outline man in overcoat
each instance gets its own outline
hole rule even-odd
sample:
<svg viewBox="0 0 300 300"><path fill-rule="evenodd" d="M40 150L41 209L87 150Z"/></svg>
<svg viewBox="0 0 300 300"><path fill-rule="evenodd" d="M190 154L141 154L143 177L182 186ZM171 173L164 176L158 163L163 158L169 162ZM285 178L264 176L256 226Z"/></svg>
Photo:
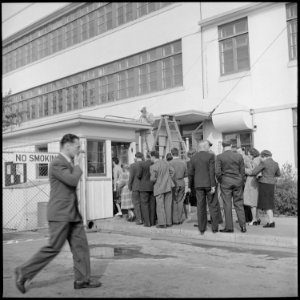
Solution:
<svg viewBox="0 0 300 300"><path fill-rule="evenodd" d="M223 205L225 217L225 228L219 231L229 233L234 231L233 227L232 210L232 200L234 205L238 219L239 224L241 228L241 232L246 232L246 226L245 215L243 203L243 183L245 174L245 170L244 161L242 155L238 153L231 150L231 143L228 141L223 141L222 144L224 148L224 152L217 156L216 167L216 175L217 179L220 184L221 194L223 201Z"/></svg>

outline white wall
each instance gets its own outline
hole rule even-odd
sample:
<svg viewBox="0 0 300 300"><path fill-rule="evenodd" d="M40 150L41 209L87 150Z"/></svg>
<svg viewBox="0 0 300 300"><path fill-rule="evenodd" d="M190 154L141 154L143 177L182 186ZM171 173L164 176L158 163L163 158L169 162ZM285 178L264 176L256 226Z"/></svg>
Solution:
<svg viewBox="0 0 300 300"><path fill-rule="evenodd" d="M258 113L254 114L254 123L257 127L257 130L253 132L254 147L261 152L263 150L267 150L271 151L273 155L273 159L279 163L281 167L285 162L289 162L295 166L294 145L293 131L292 114L292 109L286 109L284 110L280 110L269 112Z"/></svg>
<svg viewBox="0 0 300 300"><path fill-rule="evenodd" d="M210 18L229 11L236 9L241 8L250 4L252 3L250 2L201 2L201 5L202 19Z"/></svg>
<svg viewBox="0 0 300 300"><path fill-rule="evenodd" d="M203 36L205 53L204 52L205 72L205 79L208 83L204 85L207 98L217 103L226 96L229 91L234 88L221 106L225 106L227 101L233 101L247 106L250 108L256 108L280 105L291 103L296 103L297 95L297 67L289 67L287 32L283 32L280 36L262 57L259 58L286 25L286 11L284 2L264 9L256 11L250 13L248 17L249 44L250 50L250 62L251 68L249 76L244 77L237 85L243 73L225 76L220 77L220 66L217 25L204 30Z"/></svg>

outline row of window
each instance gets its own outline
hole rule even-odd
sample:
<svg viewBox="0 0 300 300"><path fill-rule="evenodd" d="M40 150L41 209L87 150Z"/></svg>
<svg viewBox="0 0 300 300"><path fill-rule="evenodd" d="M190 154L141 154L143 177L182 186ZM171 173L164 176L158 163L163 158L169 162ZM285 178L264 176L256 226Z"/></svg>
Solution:
<svg viewBox="0 0 300 300"><path fill-rule="evenodd" d="M123 3L102 3L99 2L87 4L71 13L60 18L52 23L46 25L42 28L15 41L3 48L3 74L50 55L63 49L67 48L119 26L162 8L167 5L171 4L171 2L159 2Z"/></svg>
<svg viewBox="0 0 300 300"><path fill-rule="evenodd" d="M218 27L219 39L220 70L221 75L225 75L243 71L250 69L249 41L248 32L248 28L247 17L233 22L228 23ZM287 19L287 28L288 38L289 56L290 60L294 60L297 59L297 3L289 3L286 5Z"/></svg>
<svg viewBox="0 0 300 300"><path fill-rule="evenodd" d="M69 78L68 85L61 85L59 81L55 82L55 88L51 92L43 87L39 87L43 94L34 97L32 92L26 91L33 97L24 100L20 99L20 94L10 96L13 103L11 106L6 108L6 114L13 113L20 115L21 121L34 119L91 106L119 100L175 87L183 84L182 64L181 41L177 41L139 54L139 58L144 58L139 61L139 65L134 67L130 67L123 62L123 70L100 77L98 67L86 74L92 72L92 76L88 79L84 77L82 73L73 76ZM151 53L161 53L161 55L153 56L151 61ZM45 85L53 88L53 83ZM130 61L132 57L130 57L125 60ZM117 66L115 62L110 65ZM155 60L154 57L161 57ZM66 79L61 79L62 83Z"/></svg>

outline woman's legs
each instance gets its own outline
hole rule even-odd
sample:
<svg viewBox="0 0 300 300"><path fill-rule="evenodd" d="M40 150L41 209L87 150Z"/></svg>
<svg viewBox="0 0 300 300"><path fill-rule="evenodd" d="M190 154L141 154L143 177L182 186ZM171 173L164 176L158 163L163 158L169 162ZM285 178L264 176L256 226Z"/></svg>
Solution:
<svg viewBox="0 0 300 300"><path fill-rule="evenodd" d="M273 215L273 210L272 209L268 209L267 211L266 209L267 216L268 214L269 222L269 223L273 223L274 222Z"/></svg>
<svg viewBox="0 0 300 300"><path fill-rule="evenodd" d="M256 207L251 207L252 218L253 216L252 222L258 221L257 220L257 211Z"/></svg>

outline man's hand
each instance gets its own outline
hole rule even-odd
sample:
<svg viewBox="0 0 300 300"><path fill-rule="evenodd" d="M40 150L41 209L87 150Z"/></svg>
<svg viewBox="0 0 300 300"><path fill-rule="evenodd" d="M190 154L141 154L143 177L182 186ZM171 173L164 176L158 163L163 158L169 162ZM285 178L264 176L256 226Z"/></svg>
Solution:
<svg viewBox="0 0 300 300"><path fill-rule="evenodd" d="M191 193L191 189L190 188L186 188L185 194L186 193Z"/></svg>
<svg viewBox="0 0 300 300"><path fill-rule="evenodd" d="M211 189L210 193L213 194L215 193L215 187L211 187Z"/></svg>
<svg viewBox="0 0 300 300"><path fill-rule="evenodd" d="M82 159L82 155L81 154L85 152L81 150L78 154L74 156L74 166L79 165L80 167Z"/></svg>

